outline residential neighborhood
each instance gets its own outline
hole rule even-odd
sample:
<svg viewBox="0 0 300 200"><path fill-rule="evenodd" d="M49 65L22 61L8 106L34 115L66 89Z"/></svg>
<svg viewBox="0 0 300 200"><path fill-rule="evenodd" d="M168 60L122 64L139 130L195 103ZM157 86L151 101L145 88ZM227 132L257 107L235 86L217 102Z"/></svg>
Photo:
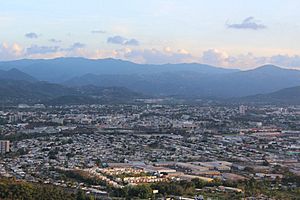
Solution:
<svg viewBox="0 0 300 200"><path fill-rule="evenodd" d="M300 107L293 106L289 107L247 106L240 107L222 106L144 104L142 105L90 105L50 107L40 106L25 106L11 107L1 111L1 159L0 172L1 176L11 177L32 182L48 183L64 187L81 188L89 192L108 196L107 186L122 188L128 185L132 185L198 179L208 183L217 180L234 182L252 179L273 181L283 179L285 175L281 169L285 169L294 174L300 175L300 164L299 160L300 146L300 132L298 131L300 114ZM101 189L94 186L89 186L79 181L63 179L61 175L68 172L76 172L95 177L103 182ZM230 192L243 192L243 189L235 188Z"/></svg>

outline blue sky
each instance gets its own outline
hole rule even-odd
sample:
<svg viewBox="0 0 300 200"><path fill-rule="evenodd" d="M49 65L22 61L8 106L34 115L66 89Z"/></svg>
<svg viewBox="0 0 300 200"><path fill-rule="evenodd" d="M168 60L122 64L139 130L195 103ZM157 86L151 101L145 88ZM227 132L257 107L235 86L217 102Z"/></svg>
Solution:
<svg viewBox="0 0 300 200"><path fill-rule="evenodd" d="M300 43L299 39L300 31L300 0L292 0L180 0L91 0L82 1L76 0L43 0L39 1L33 0L10 0L0 2L0 45L0 60L8 60L24 58L49 58L65 56L81 56L91 58L100 58L111 57L129 60L141 63L156 63L199 62L227 67L244 68L250 68L267 63L277 64L284 67L295 68L300 67Z"/></svg>

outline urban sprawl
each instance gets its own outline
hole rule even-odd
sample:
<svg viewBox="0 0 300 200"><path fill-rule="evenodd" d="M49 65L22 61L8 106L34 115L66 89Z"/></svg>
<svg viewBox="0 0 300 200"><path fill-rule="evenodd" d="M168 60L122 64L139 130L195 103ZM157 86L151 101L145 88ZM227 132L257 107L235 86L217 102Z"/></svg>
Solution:
<svg viewBox="0 0 300 200"><path fill-rule="evenodd" d="M121 189L125 187L159 183L170 183L197 179L208 184L202 188L196 188L195 193L184 198L210 198L210 193L237 193L245 196L244 188L233 185L229 186L221 183L255 180L271 182L270 189L289 189L298 187L295 182L285 183L280 182L289 174L300 176L300 106L258 106L232 105L228 106L210 105L168 105L151 103L133 105L101 105L45 106L41 104L30 106L23 104L13 107L4 107L0 112L0 132L1 136L0 147L1 154L0 163L0 176L36 183L49 184L73 190L80 189L99 198L109 198L111 191ZM78 176L97 180L102 184L88 183ZM153 189L152 194L159 196L162 191ZM170 198L180 198L175 195L170 195ZM209 184L218 182L222 184Z"/></svg>

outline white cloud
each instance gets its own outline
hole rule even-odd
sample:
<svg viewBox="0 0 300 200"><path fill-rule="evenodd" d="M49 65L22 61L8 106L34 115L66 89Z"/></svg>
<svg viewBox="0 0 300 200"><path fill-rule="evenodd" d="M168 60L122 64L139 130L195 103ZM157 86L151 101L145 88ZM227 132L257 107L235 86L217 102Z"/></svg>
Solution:
<svg viewBox="0 0 300 200"><path fill-rule="evenodd" d="M57 57L80 56L94 59L111 58L123 59L139 63L155 64L176 63L189 63L194 62L229 68L249 69L266 64L272 64L288 68L300 68L300 55L288 55L278 54L270 56L257 56L251 53L235 55L232 55L224 51L216 49L209 49L201 53L201 55L194 55L184 49L173 50L169 46L161 49L148 49L132 48L126 47L119 49L108 50L104 49L89 50L84 43L76 42L66 48L58 46L44 46L32 45L26 48L16 43L10 44L4 43L0 44L0 60L13 60L23 58L53 58Z"/></svg>
<svg viewBox="0 0 300 200"><path fill-rule="evenodd" d="M6 43L2 43L0 46L0 60L8 60L17 59L23 56L24 52L24 51L23 47L16 43L10 45Z"/></svg>
<svg viewBox="0 0 300 200"><path fill-rule="evenodd" d="M287 55L275 55L271 57L270 56L269 62L271 63L275 63L281 66L284 66L294 68L300 68L300 56L298 55L291 56Z"/></svg>
<svg viewBox="0 0 300 200"><path fill-rule="evenodd" d="M204 51L202 57L200 58L200 62L212 65L224 67L230 67L228 68L234 67L243 69L247 69L252 68L263 65L268 64L279 65L277 66L288 68L300 68L300 56L298 55L288 56L290 55L283 55L277 54L279 55L265 56L256 56L252 53L236 55L230 55L226 52L214 49Z"/></svg>
<svg viewBox="0 0 300 200"><path fill-rule="evenodd" d="M220 51L216 49L210 49L208 50L203 52L201 59L202 63L218 66L227 66L228 64L228 59L229 57L227 53L225 52Z"/></svg>
<svg viewBox="0 0 300 200"><path fill-rule="evenodd" d="M183 49L177 50L178 51L173 51L169 48L165 48L164 50L152 49L135 49L125 48L116 51L115 57L121 58L129 60L140 63L157 64L173 63L192 62L195 58L187 51Z"/></svg>
<svg viewBox="0 0 300 200"><path fill-rule="evenodd" d="M28 55L27 58L34 59L49 59L62 57L66 57L66 52L54 52L52 53L42 54L38 53L36 54Z"/></svg>

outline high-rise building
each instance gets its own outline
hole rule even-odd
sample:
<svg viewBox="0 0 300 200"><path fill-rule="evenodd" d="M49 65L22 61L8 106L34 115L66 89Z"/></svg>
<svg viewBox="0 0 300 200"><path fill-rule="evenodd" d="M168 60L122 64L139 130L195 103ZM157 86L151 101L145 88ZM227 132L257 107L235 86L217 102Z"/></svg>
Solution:
<svg viewBox="0 0 300 200"><path fill-rule="evenodd" d="M240 105L239 108L239 113L243 115L245 115L247 108L246 106L242 105Z"/></svg>
<svg viewBox="0 0 300 200"><path fill-rule="evenodd" d="M8 140L0 140L0 153L3 154L8 153L10 150L10 141Z"/></svg>

